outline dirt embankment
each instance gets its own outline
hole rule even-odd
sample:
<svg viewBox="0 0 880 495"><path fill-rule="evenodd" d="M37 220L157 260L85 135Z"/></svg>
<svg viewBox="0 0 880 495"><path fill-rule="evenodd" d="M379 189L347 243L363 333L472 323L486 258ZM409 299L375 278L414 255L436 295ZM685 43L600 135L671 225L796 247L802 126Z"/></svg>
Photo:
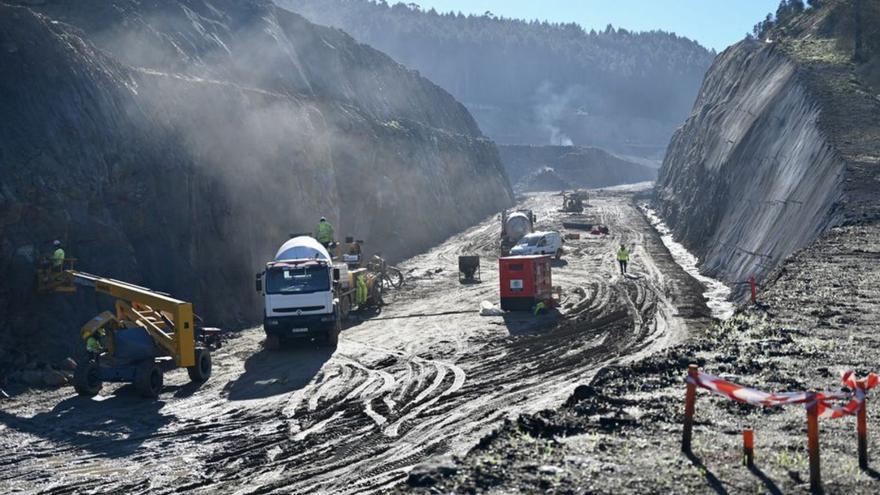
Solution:
<svg viewBox="0 0 880 495"><path fill-rule="evenodd" d="M39 353L41 359L61 359L80 347L77 327L106 305L90 296L36 295L34 266L59 238L80 269L148 286L191 301L210 324L233 326L260 321L260 305L251 287L255 271L292 232L310 232L322 214L335 225L338 236L353 235L366 241L366 249L398 259L417 253L511 203L513 197L494 144L483 137L467 110L442 89L340 31L317 26L266 1L84 2L0 2L0 114L0 184L0 345L18 363L21 351Z"/></svg>
<svg viewBox="0 0 880 495"><path fill-rule="evenodd" d="M795 251L805 247L833 225L880 221L880 195L878 191L880 155L880 90L871 84L863 71L871 62L853 61L849 27L856 3L832 0L819 9L810 9L781 26L764 41L743 41L721 54L707 75L692 114L672 140L657 183L657 198L661 213L681 241L703 260L705 272L736 285L751 276L764 277ZM880 16L866 17L863 22L880 25Z"/></svg>

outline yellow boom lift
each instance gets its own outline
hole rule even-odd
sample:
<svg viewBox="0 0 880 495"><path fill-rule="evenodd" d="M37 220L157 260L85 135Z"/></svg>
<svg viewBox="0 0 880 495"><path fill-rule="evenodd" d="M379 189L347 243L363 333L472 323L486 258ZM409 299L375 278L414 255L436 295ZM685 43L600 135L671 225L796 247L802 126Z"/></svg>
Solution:
<svg viewBox="0 0 880 495"><path fill-rule="evenodd" d="M97 395L105 382L133 383L142 396L156 398L163 386L165 372L178 368L186 368L192 382L201 383L209 378L212 370L211 349L219 347L219 329L203 327L197 323L191 303L176 299L166 294L125 282L73 270L74 259L65 259L61 270L46 265L38 269L38 289L42 292L75 292L80 288L90 288L98 292L115 298L115 312L105 311L88 321L80 330L84 341L90 337L100 338L102 351L90 353L89 359L78 364L74 378L75 389L80 395L91 396Z"/></svg>

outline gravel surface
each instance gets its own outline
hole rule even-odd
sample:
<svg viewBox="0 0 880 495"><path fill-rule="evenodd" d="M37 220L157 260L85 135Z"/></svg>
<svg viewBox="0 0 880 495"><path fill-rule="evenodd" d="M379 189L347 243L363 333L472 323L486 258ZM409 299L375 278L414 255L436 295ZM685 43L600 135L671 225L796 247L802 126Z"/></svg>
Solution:
<svg viewBox="0 0 880 495"><path fill-rule="evenodd" d="M625 189L595 194L581 219L609 224L611 236L584 235L566 244L566 255L554 266L554 284L563 287L561 312L536 318L528 313L509 313L502 317L481 317L476 313L482 300L497 302L497 255L500 222L495 216L402 265L410 279L379 315L366 316L345 330L335 351L306 346L272 353L262 349L262 329L243 330L214 355L214 377L198 389L187 383L184 372L171 372L159 401L143 401L128 386L110 387L93 400L76 397L70 389L26 392L0 404L0 492L55 493L165 493L179 491L206 493L375 492L401 484L416 465L428 483L436 473L457 472L450 459L462 457L498 427L524 414L561 406L575 388L608 366L625 366L681 342L689 330L704 328L710 323L701 285L678 266L636 205L635 191ZM568 215L556 212L562 198L553 194L526 197L523 205L536 209L539 228L559 228ZM481 254L483 283L461 286L456 275L458 254ZM613 257L618 243L635 244L630 277L620 277ZM557 466L538 467L536 476L564 476ZM423 316L454 311L464 313Z"/></svg>
<svg viewBox="0 0 880 495"><path fill-rule="evenodd" d="M696 330L686 341L635 363L607 367L575 391L564 406L524 416L499 428L466 456L455 460L455 473L437 477L429 491L438 492L672 493L808 493L809 478L804 406L761 408L739 404L699 389L692 456L680 453L685 386L683 380L688 363L698 363L704 371L765 391L840 391L840 373L852 368L860 377L877 370L878 352L876 329L880 296L880 228L876 225L853 225L834 229L784 263L760 289L759 306L741 308L734 317L703 331ZM860 471L856 454L855 417L820 421L822 476L826 493L878 493L880 475L874 470ZM755 429L756 465L751 470L741 465L741 430L749 426ZM868 409L869 452L877 452L875 439L880 423L869 392Z"/></svg>

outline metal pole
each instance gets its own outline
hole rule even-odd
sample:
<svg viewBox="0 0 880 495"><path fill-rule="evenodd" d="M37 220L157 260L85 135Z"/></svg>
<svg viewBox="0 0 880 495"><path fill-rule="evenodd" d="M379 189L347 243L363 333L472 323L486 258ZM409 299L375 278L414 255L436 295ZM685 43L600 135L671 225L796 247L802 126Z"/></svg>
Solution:
<svg viewBox="0 0 880 495"><path fill-rule="evenodd" d="M691 445L693 425L693 418L695 410L696 390L696 384L691 382L696 380L698 375L698 366L692 363L688 368L688 376L691 380L687 384L685 410L684 424L682 442L682 451L687 453L691 452Z"/></svg>
<svg viewBox="0 0 880 495"><path fill-rule="evenodd" d="M867 434L866 410L867 402L867 398L865 398L858 412L857 417L858 452L859 462L860 469L868 470Z"/></svg>
<svg viewBox="0 0 880 495"><path fill-rule="evenodd" d="M810 471L810 488L812 493L822 493L822 488L820 466L819 437L818 412L818 404L815 400L816 394L811 392L808 397L807 416L808 442L809 463Z"/></svg>
<svg viewBox="0 0 880 495"><path fill-rule="evenodd" d="M745 429L743 432L743 442L744 464L749 467L752 467L754 464L754 433L752 429Z"/></svg>

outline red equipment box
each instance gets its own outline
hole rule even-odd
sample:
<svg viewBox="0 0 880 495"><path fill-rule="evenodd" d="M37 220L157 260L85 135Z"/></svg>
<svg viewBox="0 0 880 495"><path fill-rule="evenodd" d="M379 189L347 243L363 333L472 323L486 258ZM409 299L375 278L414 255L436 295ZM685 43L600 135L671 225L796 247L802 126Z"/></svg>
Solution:
<svg viewBox="0 0 880 495"><path fill-rule="evenodd" d="M501 309L511 311L529 311L539 302L544 301L549 307L552 303L551 256L542 255L531 255L529 256L517 256L503 257L499 259L500 285L500 301Z"/></svg>

